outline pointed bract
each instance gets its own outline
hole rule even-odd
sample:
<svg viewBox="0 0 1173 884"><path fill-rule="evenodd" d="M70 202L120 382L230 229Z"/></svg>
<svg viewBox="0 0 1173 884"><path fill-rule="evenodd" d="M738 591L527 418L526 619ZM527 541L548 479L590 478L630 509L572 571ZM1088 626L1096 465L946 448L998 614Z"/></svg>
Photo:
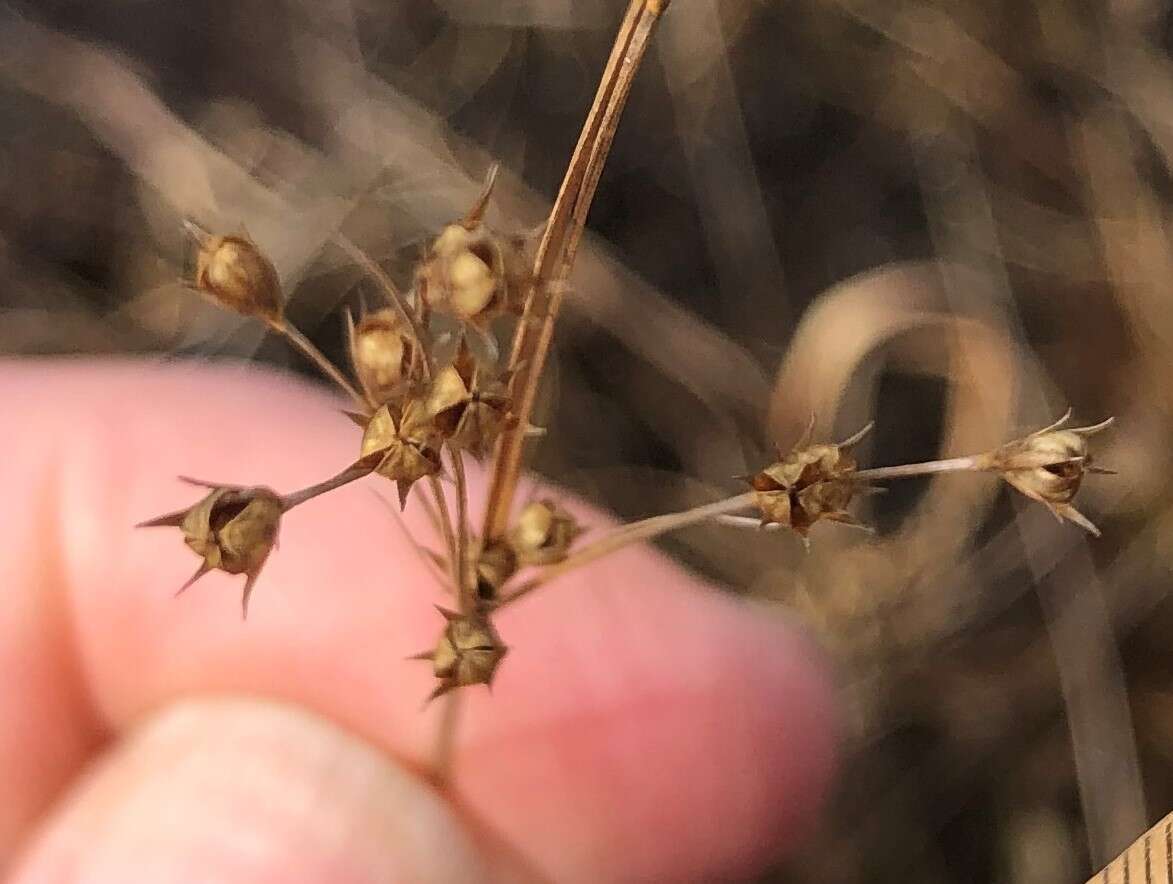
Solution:
<svg viewBox="0 0 1173 884"><path fill-rule="evenodd" d="M202 561L195 572L176 590L175 595L177 597L183 593L201 578L210 571L213 570L206 561Z"/></svg>

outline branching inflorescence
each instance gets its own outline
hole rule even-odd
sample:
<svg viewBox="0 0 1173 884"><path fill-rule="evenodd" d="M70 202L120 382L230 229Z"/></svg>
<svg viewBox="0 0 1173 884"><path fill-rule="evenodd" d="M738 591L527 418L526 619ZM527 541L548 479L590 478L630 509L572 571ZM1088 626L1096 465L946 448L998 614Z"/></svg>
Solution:
<svg viewBox="0 0 1173 884"><path fill-rule="evenodd" d="M1099 532L1071 503L1086 472L1108 472L1092 466L1087 440L1112 422L1064 430L1070 412L1054 424L987 453L920 464L859 470L853 451L871 425L838 444L813 442L814 421L792 449L744 480L749 490L715 503L630 524L583 544L575 518L550 499L531 502L514 516L513 502L526 438L539 432L528 423L563 292L603 164L636 70L666 1L632 0L552 212L539 237L505 235L486 224L497 171L491 170L481 193L465 216L440 231L417 268L409 289L403 292L382 268L346 237L336 237L337 245L379 285L386 303L356 319L345 315L353 381L286 320L280 282L272 263L248 234L214 235L187 221L198 249L193 287L225 308L261 320L305 355L353 401L350 417L358 426L355 461L329 480L292 493L190 480L209 492L191 508L150 520L144 526L178 526L202 563L181 591L211 569L246 575L242 604L245 615L254 585L277 539L281 519L293 507L373 473L395 483L401 508L417 497L438 525L444 552L427 554L451 582L456 610L442 610L444 623L435 647L416 656L432 663L436 684L431 697L492 681L507 651L493 621L495 613L557 577L627 546L704 520L793 531L804 541L821 520L860 527L848 510L854 498L886 480L948 472L995 472L1019 491L1094 534ZM465 457L481 460L492 454L489 498L478 533L471 523ZM442 490L445 480L455 484L455 513Z"/></svg>

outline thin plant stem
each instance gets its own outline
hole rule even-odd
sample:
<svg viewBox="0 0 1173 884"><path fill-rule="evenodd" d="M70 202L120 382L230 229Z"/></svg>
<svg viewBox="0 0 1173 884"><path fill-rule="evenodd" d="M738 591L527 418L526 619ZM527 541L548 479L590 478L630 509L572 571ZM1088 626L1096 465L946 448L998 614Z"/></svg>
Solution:
<svg viewBox="0 0 1173 884"><path fill-rule="evenodd" d="M856 471L850 474L850 478L869 481L885 480L959 471L977 471L985 469L980 456L970 456L912 464L875 468Z"/></svg>
<svg viewBox="0 0 1173 884"><path fill-rule="evenodd" d="M455 570L453 577L460 613L471 613L475 600L467 585L466 574L466 559L469 553L470 532L469 528L467 483L462 454L454 449L450 449L457 492L456 536L453 541L453 554L450 560ZM435 742L435 757L433 769L434 780L439 787L445 786L451 775L462 702L462 692L455 691L442 698L443 707ZM449 519L438 481L434 487L442 514L443 524L447 524ZM446 534L451 538L451 527Z"/></svg>
<svg viewBox="0 0 1173 884"><path fill-rule="evenodd" d="M734 527L769 531L780 530L788 526L775 522L762 524L761 519L749 516L733 515L727 515L717 516L715 520L718 524Z"/></svg>
<svg viewBox="0 0 1173 884"><path fill-rule="evenodd" d="M378 463L378 457L369 457L361 460L329 479L283 496L281 501L285 512L307 501L369 475Z"/></svg>
<svg viewBox="0 0 1173 884"><path fill-rule="evenodd" d="M440 482L435 476L428 476L427 480L435 502L439 522L445 545L453 580L453 586L458 594L462 576L459 570L458 553L450 510Z"/></svg>
<svg viewBox="0 0 1173 884"><path fill-rule="evenodd" d="M442 534L442 530L439 516L433 503L423 494L417 494L416 498L421 506L424 510L434 531L438 534Z"/></svg>
<svg viewBox="0 0 1173 884"><path fill-rule="evenodd" d="M578 550L559 563L545 568L535 577L524 583L500 602L498 608L511 604L538 588L561 576L633 544L651 539L657 536L736 511L752 504L756 492L748 492L733 497L680 512L652 517L623 527Z"/></svg>
<svg viewBox="0 0 1173 884"><path fill-rule="evenodd" d="M467 569L467 560L470 553L470 541L471 537L468 508L468 487L462 453L454 448L449 450L454 472L457 496L456 541L456 559L458 571L457 596L461 613L470 613L475 605L475 581L470 587Z"/></svg>
<svg viewBox="0 0 1173 884"><path fill-rule="evenodd" d="M462 691L453 691L440 698L442 708L440 717L437 723L437 732L435 744L435 752L432 771L432 780L437 787L443 788L451 778L462 700Z"/></svg>
<svg viewBox="0 0 1173 884"><path fill-rule="evenodd" d="M666 0L632 0L619 30L608 61L537 250L534 271L534 281L514 343L509 367L515 374L513 411L516 419L502 435L497 444L482 535L487 542L505 536L520 470L526 430L536 400L537 388L552 339L554 324L594 194L627 98L657 21L667 5Z"/></svg>
<svg viewBox="0 0 1173 884"><path fill-rule="evenodd" d="M391 303L401 318L411 330L417 350L421 354L425 380L430 379L434 372L430 354L426 345L425 333L414 310L386 272L364 251L343 234L337 233L334 238L336 243L362 267L382 287Z"/></svg>
<svg viewBox="0 0 1173 884"><path fill-rule="evenodd" d="M298 350L313 363L332 381L360 406L365 413L368 407L366 397L359 393L339 369L304 335L291 323L283 321L270 323L270 327L276 332L282 335Z"/></svg>
<svg viewBox="0 0 1173 884"><path fill-rule="evenodd" d="M434 554L417 541L398 509L387 497L372 488L372 492L379 501L385 505L402 533L428 571L437 582L441 588L447 588L447 576L438 565L437 561L433 558ZM421 496L420 500L426 504L426 497Z"/></svg>

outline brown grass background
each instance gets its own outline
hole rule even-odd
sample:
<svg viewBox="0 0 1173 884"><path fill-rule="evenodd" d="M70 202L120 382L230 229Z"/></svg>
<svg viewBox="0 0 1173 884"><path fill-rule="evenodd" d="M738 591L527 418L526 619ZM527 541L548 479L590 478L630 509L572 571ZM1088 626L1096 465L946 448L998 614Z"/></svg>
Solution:
<svg viewBox="0 0 1173 884"><path fill-rule="evenodd" d="M1095 542L981 476L908 481L859 508L881 530L876 539L820 525L809 556L792 537L717 527L692 530L665 545L688 563L765 604L791 606L839 663L848 728L845 773L818 841L768 880L799 882L1080 882L1173 806L1173 609L1168 600L1173 550L1169 431L1173 408L1173 227L1173 17L1163 0L1075 3L1062 0L675 0L637 84L591 217L539 416L551 430L533 453L538 471L632 518L674 509L736 487L729 478L790 443L813 411L822 437L843 436L874 418L878 429L860 453L866 466L973 453L1049 421L1071 404L1086 423L1117 415L1100 459L1120 476L1089 479L1077 503L1105 532ZM253 358L308 369L251 324L217 311L175 283L191 262L179 219L248 230L274 258L292 300L291 317L328 352L341 359L340 308L377 296L328 240L341 229L405 281L426 237L465 209L493 159L504 166L493 222L506 231L534 227L554 194L624 6L619 0L239 0L32 0L0 5L0 352Z"/></svg>

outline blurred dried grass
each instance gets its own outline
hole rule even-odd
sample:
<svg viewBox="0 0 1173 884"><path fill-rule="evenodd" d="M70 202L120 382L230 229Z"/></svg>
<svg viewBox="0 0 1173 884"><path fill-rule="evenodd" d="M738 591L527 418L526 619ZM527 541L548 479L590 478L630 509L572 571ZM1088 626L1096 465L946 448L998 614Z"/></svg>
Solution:
<svg viewBox="0 0 1173 884"><path fill-rule="evenodd" d="M807 854L776 874L783 881L1067 882L1082 878L1173 805L1173 657L1169 653L1173 510L1168 484L1173 387L1173 314L1170 306L1173 97L1169 4L1148 0L1085 5L1048 0L793 0L677 0L635 94L602 186L561 331L549 435L536 452L537 469L632 517L691 504L796 436L812 410L827 437L879 422L862 456L876 465L980 451L1063 412L1121 418L1102 461L1121 470L1116 480L1088 484L1083 502L1106 533L1096 544L1034 510L1019 510L995 483L966 475L911 482L869 502L879 538L823 529L808 556L789 537L697 528L669 544L680 557L762 601L791 606L837 656L849 714L849 761L830 820ZM503 163L497 225L524 229L541 220L570 149L622 5L616 0L241 2L59 1L0 6L0 353L185 353L284 361L284 350L176 285L188 258L179 220L187 215L210 227L245 226L273 257L292 296L291 314L328 352L339 354L338 306L364 297L360 275L329 242L339 230L404 275L428 233L463 210L493 158Z"/></svg>

